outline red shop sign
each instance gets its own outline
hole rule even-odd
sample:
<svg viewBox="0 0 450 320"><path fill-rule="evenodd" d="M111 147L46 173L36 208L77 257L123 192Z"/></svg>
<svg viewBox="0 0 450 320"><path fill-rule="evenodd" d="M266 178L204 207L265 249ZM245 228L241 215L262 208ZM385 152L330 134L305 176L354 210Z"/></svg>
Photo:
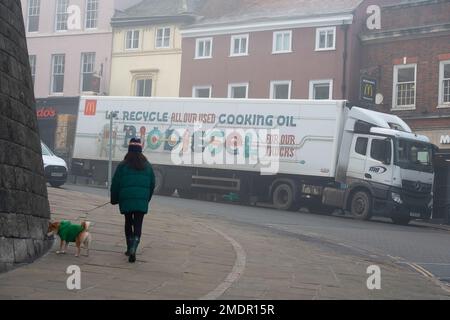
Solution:
<svg viewBox="0 0 450 320"><path fill-rule="evenodd" d="M56 111L54 108L48 107L50 108L42 108L36 111L38 119L39 118L52 118L56 116Z"/></svg>

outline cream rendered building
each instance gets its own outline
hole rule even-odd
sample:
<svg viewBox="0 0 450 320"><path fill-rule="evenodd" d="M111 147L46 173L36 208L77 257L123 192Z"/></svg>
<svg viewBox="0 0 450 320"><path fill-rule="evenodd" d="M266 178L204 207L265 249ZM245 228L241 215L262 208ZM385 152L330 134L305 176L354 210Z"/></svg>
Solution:
<svg viewBox="0 0 450 320"><path fill-rule="evenodd" d="M145 0L125 11L117 11L112 20L113 36L110 88L109 93L114 96L144 96L179 97L181 64L181 36L179 30L183 25L191 23L195 20L194 12L202 1L176 0Z"/></svg>

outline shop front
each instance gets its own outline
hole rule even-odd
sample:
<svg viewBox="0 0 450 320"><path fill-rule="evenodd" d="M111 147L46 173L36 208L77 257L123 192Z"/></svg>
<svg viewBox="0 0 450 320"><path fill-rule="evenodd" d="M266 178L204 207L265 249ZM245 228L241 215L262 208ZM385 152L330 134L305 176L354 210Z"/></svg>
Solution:
<svg viewBox="0 0 450 320"><path fill-rule="evenodd" d="M36 111L41 139L55 154L64 159L69 164L74 144L76 125L77 112L78 112L79 97L52 97L50 98L36 99Z"/></svg>
<svg viewBox="0 0 450 320"><path fill-rule="evenodd" d="M449 223L450 221L450 127L449 129L415 130L418 134L422 134L430 138L431 142L439 148L436 153L434 158L435 174L434 199L434 206L433 219L442 219Z"/></svg>

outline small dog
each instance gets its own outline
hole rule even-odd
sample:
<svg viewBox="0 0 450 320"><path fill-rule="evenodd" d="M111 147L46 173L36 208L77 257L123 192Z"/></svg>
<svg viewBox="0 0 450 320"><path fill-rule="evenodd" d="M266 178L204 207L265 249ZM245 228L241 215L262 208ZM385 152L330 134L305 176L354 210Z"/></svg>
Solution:
<svg viewBox="0 0 450 320"><path fill-rule="evenodd" d="M65 254L67 249L68 244L71 242L75 242L77 249L76 257L79 257L81 252L81 244L86 250L86 256L89 256L89 249L92 239L91 235L88 231L91 222L85 221L80 224L73 224L69 221L63 221L58 222L50 222L48 227L47 236L51 236L55 234L59 236L61 241L60 245L60 249L55 253L60 254Z"/></svg>

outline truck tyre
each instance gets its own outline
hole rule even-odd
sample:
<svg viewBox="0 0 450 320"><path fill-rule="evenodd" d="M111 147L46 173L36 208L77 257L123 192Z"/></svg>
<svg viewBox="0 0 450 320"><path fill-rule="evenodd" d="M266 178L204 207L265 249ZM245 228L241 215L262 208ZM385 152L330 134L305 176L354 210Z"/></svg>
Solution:
<svg viewBox="0 0 450 320"><path fill-rule="evenodd" d="M162 171L159 169L154 169L155 183L154 194L159 195L163 195L164 176Z"/></svg>
<svg viewBox="0 0 450 320"><path fill-rule="evenodd" d="M359 191L355 193L354 193L351 199L350 205L350 209L351 213L356 219L361 220L369 220L371 217L371 212L372 206L371 201L371 197L368 192L364 191Z"/></svg>
<svg viewBox="0 0 450 320"><path fill-rule="evenodd" d="M177 192L180 197L180 198L187 199L194 199L196 196L196 194L190 190L184 189L177 189Z"/></svg>
<svg viewBox="0 0 450 320"><path fill-rule="evenodd" d="M396 217L391 217L391 221L392 220L394 224L401 225L408 225L410 223L411 219L410 217L400 216L394 216Z"/></svg>
<svg viewBox="0 0 450 320"><path fill-rule="evenodd" d="M272 196L274 206L279 210L287 210L296 211L300 207L295 198L295 194L293 189L290 184L282 183L277 186L274 190Z"/></svg>

